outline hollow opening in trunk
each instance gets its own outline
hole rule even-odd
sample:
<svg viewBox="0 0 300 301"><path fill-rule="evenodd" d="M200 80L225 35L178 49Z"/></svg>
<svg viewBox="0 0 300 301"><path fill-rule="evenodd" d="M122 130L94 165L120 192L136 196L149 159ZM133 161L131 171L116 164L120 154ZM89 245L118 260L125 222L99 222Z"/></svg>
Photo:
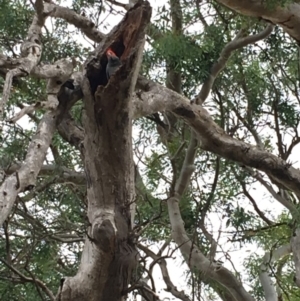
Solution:
<svg viewBox="0 0 300 301"><path fill-rule="evenodd" d="M98 86L106 86L108 82L107 76L106 73L106 67L108 63L108 58L107 60L106 51L110 48L120 59L125 51L125 47L123 43L123 39L121 37L120 39L115 41L108 47L100 58L100 62L99 60L95 58L91 63L91 65L89 69L89 73L87 75L89 79L91 87L92 93L96 92Z"/></svg>

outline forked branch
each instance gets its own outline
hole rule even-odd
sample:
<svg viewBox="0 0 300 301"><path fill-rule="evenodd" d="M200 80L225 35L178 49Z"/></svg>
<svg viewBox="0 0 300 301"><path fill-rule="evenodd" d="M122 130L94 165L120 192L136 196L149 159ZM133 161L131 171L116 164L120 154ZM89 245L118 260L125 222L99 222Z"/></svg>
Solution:
<svg viewBox="0 0 300 301"><path fill-rule="evenodd" d="M220 56L217 62L213 66L207 79L204 83L199 94L196 98L196 103L203 104L207 98L211 90L215 80L219 74L225 67L227 62L231 56L233 52L238 49L257 42L267 37L272 31L274 27L271 23L261 32L257 34L243 37L244 31L241 30L233 40L227 44L221 52Z"/></svg>

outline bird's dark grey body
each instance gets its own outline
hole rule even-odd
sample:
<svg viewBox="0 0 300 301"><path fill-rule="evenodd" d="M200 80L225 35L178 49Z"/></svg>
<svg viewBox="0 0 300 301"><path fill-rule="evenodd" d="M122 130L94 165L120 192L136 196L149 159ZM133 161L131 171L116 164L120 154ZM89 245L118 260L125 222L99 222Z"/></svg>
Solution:
<svg viewBox="0 0 300 301"><path fill-rule="evenodd" d="M120 67L121 63L120 59L116 56L109 56L108 59L108 63L106 67L106 72L108 80L116 71L119 67Z"/></svg>

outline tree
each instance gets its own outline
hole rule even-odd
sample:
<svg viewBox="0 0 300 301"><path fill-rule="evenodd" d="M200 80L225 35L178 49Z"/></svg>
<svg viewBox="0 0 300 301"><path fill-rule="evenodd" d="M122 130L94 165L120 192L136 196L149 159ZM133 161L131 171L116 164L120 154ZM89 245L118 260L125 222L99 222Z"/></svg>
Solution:
<svg viewBox="0 0 300 301"><path fill-rule="evenodd" d="M125 4L112 0L106 2L74 0L71 9L49 1L1 1L0 72L3 89L0 105L1 133L0 224L4 226L1 231L0 289L3 300L124 300L137 293L147 300L159 300L153 275L153 267L159 265L168 293L181 300L298 300L300 282L299 219L300 172L294 158L300 140L298 136L299 114L299 35L300 5L295 1L193 1L173 0L159 5L150 23L151 7L147 1L135 1ZM184 291L179 291L169 270L171 258L179 251L187 269L187 284ZM264 255L252 253L244 261L244 266L230 267L232 248L243 248L257 247ZM107 62L105 53L109 47L121 58L122 65L108 81L105 71ZM125 16L109 33L104 34L106 16L117 11ZM73 37L79 32L91 42L92 53ZM152 243L161 248L157 253L151 247ZM26 114L29 122L20 124Z"/></svg>

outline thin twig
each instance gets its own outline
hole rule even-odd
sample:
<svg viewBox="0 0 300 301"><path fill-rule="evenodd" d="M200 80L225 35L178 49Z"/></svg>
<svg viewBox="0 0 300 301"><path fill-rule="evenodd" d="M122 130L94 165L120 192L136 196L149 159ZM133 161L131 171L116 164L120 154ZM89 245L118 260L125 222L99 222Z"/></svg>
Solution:
<svg viewBox="0 0 300 301"><path fill-rule="evenodd" d="M207 79L204 83L202 87L200 92L196 98L196 103L203 104L207 98L211 90L215 80L218 75L225 67L228 60L231 56L233 52L238 49L254 43L267 37L272 31L275 26L271 24L266 27L266 29L261 32L257 34L245 37L242 38L243 30L240 31L235 38L235 39L228 43L221 52L220 56L217 62L213 66Z"/></svg>

